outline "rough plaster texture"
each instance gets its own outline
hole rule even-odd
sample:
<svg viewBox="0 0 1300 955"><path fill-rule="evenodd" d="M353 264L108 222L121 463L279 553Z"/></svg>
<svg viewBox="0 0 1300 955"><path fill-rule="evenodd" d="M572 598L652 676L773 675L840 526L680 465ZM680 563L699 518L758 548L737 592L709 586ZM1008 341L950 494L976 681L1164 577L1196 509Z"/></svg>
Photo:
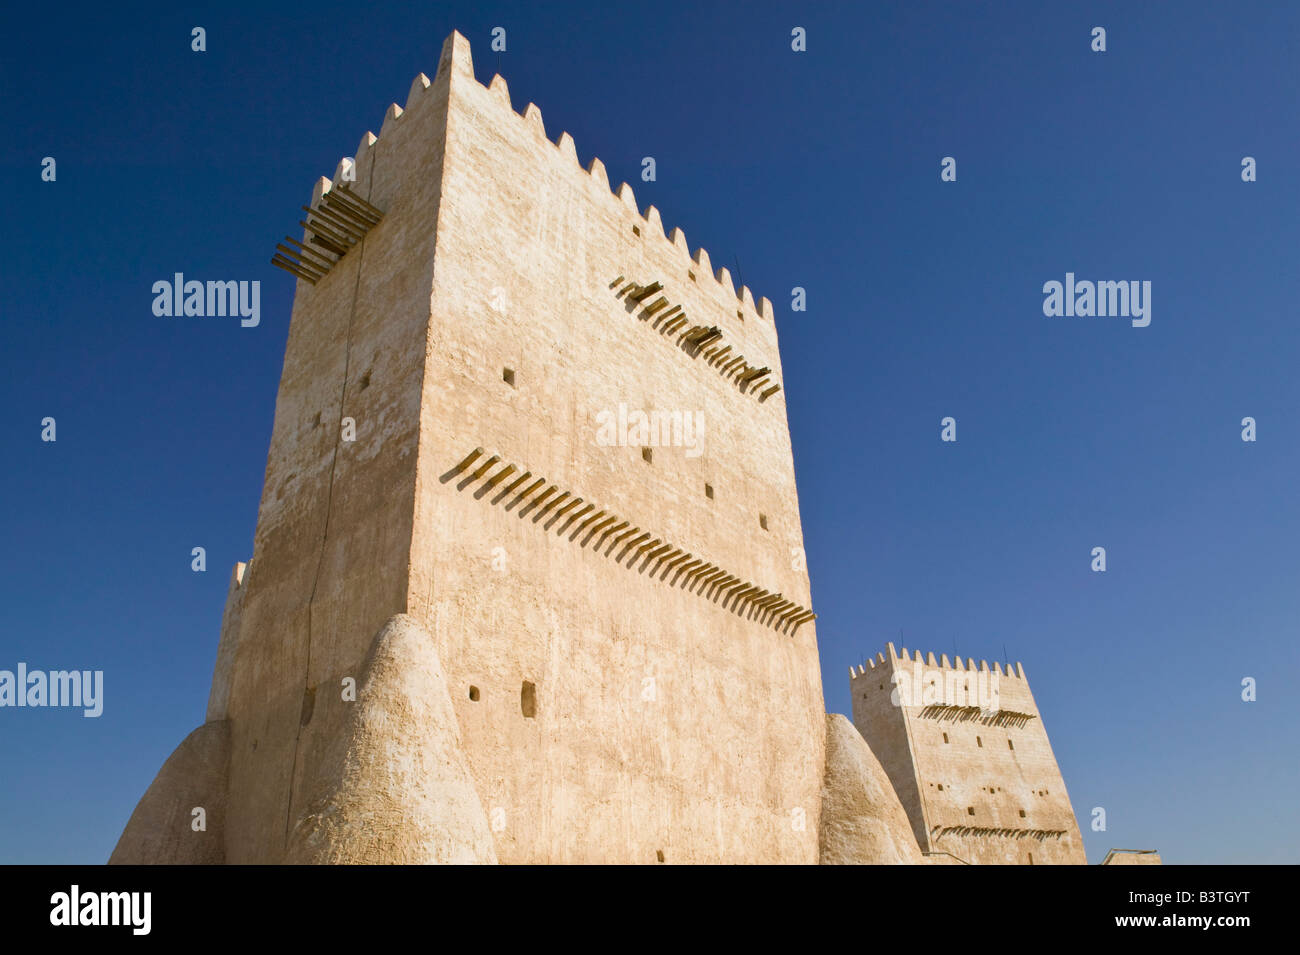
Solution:
<svg viewBox="0 0 1300 955"><path fill-rule="evenodd" d="M225 721L204 723L188 735L165 762L132 814L109 860L109 864L219 864L225 861L224 843L227 773L229 759L230 725ZM204 831L195 831L193 810L202 807L206 814Z"/></svg>
<svg viewBox="0 0 1300 955"><path fill-rule="evenodd" d="M324 752L319 770L320 790L306 797L304 812L291 834L286 861L293 863L409 864L414 863L495 863L496 857L488 822L464 762L459 731L432 637L412 618L401 614L391 619L375 638L344 733Z"/></svg>
<svg viewBox="0 0 1300 955"><path fill-rule="evenodd" d="M1021 666L1003 671L1000 664L943 659L899 654L890 643L885 654L855 671L850 681L854 722L894 784L923 853L947 852L963 862L993 864L1085 864L1081 836L1059 768ZM939 706L945 681L968 688L974 703L981 678L991 687L994 676L998 690L997 714ZM922 684L936 683L935 689L892 700L896 679L917 680L918 667Z"/></svg>
<svg viewBox="0 0 1300 955"><path fill-rule="evenodd" d="M616 277L664 284L663 294L701 324L718 325L739 351L781 372L773 320L713 273L702 250L693 259L679 232L669 241L653 209L641 215L628 188L615 197L597 160L584 170L567 135L551 143L536 106L514 113L504 81L475 82L464 41L453 37L445 155L421 412L409 607L436 635L483 804L504 809L510 822L496 837L501 860L542 862L683 862L816 862L824 713L814 628L786 634L731 613L718 603L541 527L529 512L443 476L477 446L582 498L599 501L650 533L809 607L808 581L793 559L802 542L783 392L761 403L632 312L610 287ZM682 447L657 447L647 464L638 445L602 447L597 441L597 415L628 409L701 412L707 425L701 455L690 458ZM537 715L521 717L520 688L526 680L537 686ZM807 825L791 824L798 809Z"/></svg>
<svg viewBox="0 0 1300 955"><path fill-rule="evenodd" d="M783 392L766 388L782 381L772 307L712 268L702 248L692 256L679 229L666 238L657 210L638 210L630 187L613 194L598 159L583 170L568 134L549 140L537 107L515 113L503 80L477 83L464 37L451 35L434 78L416 77L404 108L390 107L378 137L366 133L356 151L353 189L385 216L316 283L297 285L251 561L227 604L210 706L232 724L226 858L235 864L371 854L341 835L339 812L365 801L365 781L421 739L450 757L454 726L481 807L492 818L496 857L505 862L816 862L826 729L813 623L781 628L727 606L723 594L651 573L646 564L556 532L544 515L464 484L454 466L478 446L585 499L600 500L646 531L802 607L811 607ZM456 718L432 730L398 725L385 743L339 694L342 680L360 677L374 633L402 613L431 633ZM692 322L721 329L733 355L769 370L762 393L667 333L613 288L617 277L655 283ZM622 404L633 410L702 413L705 427L698 457L671 446L601 445L596 417ZM301 829L333 791L337 809ZM342 440L344 420L355 423L355 441ZM312 203L334 184L320 180Z"/></svg>
<svg viewBox="0 0 1300 955"><path fill-rule="evenodd" d="M907 816L885 772L859 732L842 714L829 714L826 718L826 765L822 796L822 812L820 834L820 860L822 864L921 864L923 860Z"/></svg>

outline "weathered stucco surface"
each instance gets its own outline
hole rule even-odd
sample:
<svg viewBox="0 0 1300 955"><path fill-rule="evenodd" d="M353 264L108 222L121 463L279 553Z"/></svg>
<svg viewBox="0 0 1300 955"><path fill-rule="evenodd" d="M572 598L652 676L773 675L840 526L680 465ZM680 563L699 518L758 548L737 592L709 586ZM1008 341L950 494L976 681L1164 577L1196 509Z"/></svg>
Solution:
<svg viewBox="0 0 1300 955"><path fill-rule="evenodd" d="M859 732L842 714L828 714L826 718L826 765L823 789L820 837L820 864L921 864L923 860L907 816L885 772Z"/></svg>
<svg viewBox="0 0 1300 955"><path fill-rule="evenodd" d="M700 324L719 326L735 351L781 372L771 308L737 297L729 279L664 235L657 211L639 212L628 188L615 197L598 161L583 170L569 138L547 132L535 106L516 114L501 79L488 88L474 81L464 41L454 37L441 201L421 416L408 610L435 633L483 805L506 814L496 845L502 861L710 862L816 862L824 713L814 627L787 633L725 608L721 599L672 577L580 532L545 509L500 493L524 472L620 516L654 540L663 539L746 580L810 606L783 391L761 403L617 296L616 280L662 283L661 295ZM638 442L612 447L597 443L597 416L621 405L630 409L699 412L706 423L698 457L681 447L655 447L648 463ZM535 716L521 714L523 683L536 687ZM519 468L485 494L485 485L508 462ZM486 450L465 472L448 473L478 446ZM464 482L494 453L503 459L476 481Z"/></svg>
<svg viewBox="0 0 1300 955"><path fill-rule="evenodd" d="M232 725L226 859L237 864L370 853L340 842L336 812L299 829L340 781L339 806L363 800L363 783L421 730L394 725L399 741L380 741L339 688L360 676L374 635L394 615L407 614L433 637L471 780L503 862L817 862L823 762L824 708L799 516L773 309L662 227L657 210L639 210L629 187L612 193L599 160L584 170L568 135L549 139L536 106L516 113L502 79L486 86L475 80L467 41L453 34L432 80L417 77L404 108L390 107L378 136L363 136L349 188L384 215L318 282L297 285L252 558L232 583L209 708ZM600 441L598 416L632 410L703 416L699 442ZM579 533L595 514L552 504L581 497L645 534L625 541ZM637 302L629 284L659 285L686 329L656 325L654 297ZM525 472L556 487L551 500L522 502L500 494ZM720 330L706 351L682 339L696 325ZM304 845L312 825L328 829L327 850ZM346 780L337 779L340 741L351 747ZM472 468L454 470L476 448L486 449ZM320 180L312 204L335 184ZM507 461L518 469L495 485Z"/></svg>
<svg viewBox="0 0 1300 955"><path fill-rule="evenodd" d="M492 863L497 861L489 826L464 761L459 730L432 638L412 617L401 615L393 617L377 635L359 682L357 699L342 734L323 755L312 793L306 795L304 813L291 833L286 862L294 863L410 864L415 863Z"/></svg>
<svg viewBox="0 0 1300 955"><path fill-rule="evenodd" d="M225 861L224 843L230 735L230 723L223 721L204 723L188 735L166 761L133 812L109 860L109 864L219 864ZM196 831L195 807L204 809L203 830Z"/></svg>

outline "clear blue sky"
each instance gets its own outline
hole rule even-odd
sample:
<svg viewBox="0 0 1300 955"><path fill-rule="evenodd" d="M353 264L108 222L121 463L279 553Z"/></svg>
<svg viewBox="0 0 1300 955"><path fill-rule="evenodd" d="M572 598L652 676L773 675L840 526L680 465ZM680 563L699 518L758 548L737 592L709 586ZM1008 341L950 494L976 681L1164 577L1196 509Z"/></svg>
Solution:
<svg viewBox="0 0 1300 955"><path fill-rule="evenodd" d="M501 70L518 109L536 101L552 136L568 129L584 163L596 154L638 197L776 305L828 710L848 710L847 668L892 641L927 650L1024 661L1094 863L1111 847L1157 847L1169 862L1300 862L1295 812L1300 541L1297 536L1300 146L1296 73L1300 5L1268 3L907 3L876 4L504 4L208 4L15 6L0 39L0 93L7 220L0 246L0 447L0 667L104 669L105 714L95 721L68 710L0 710L0 862L102 862L160 763L203 718L230 565L249 556L289 316L293 281L267 262L319 175L329 175L421 71L433 74L444 36L458 28L470 38L480 81ZM151 284L175 273L262 281L262 323L154 317ZM1152 324L1140 330L1119 319L1044 317L1042 285L1070 271L1082 278L1152 281ZM658 182L639 182L642 156L657 157ZM208 573L190 572L192 546L207 547ZM957 158L958 182L940 183L941 157ZM941 444L939 420L957 418L958 442ZM791 27L808 29L808 52L790 52ZM507 28L507 53L488 51L492 27ZM790 312L791 287L807 288L808 312ZM1107 547L1107 573L1089 571L1092 547ZM1258 182L1240 181L1242 156L1258 159ZM1108 832L1089 830L1091 807L1107 809ZM1106 27L1108 52L1091 53L1089 32ZM57 443L39 441L43 417L57 418ZM207 53L189 50L194 25L207 29ZM1245 415L1258 419L1258 442L1239 439ZM42 157L57 158L57 182L40 181ZM1258 702L1240 701L1245 676L1258 679Z"/></svg>

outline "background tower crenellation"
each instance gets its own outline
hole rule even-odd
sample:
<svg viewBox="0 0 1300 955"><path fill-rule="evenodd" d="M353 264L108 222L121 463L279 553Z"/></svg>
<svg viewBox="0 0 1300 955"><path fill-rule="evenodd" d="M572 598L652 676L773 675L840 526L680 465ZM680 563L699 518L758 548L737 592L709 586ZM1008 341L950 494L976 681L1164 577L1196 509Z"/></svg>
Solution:
<svg viewBox="0 0 1300 955"><path fill-rule="evenodd" d="M920 650L909 653L906 647L901 652L895 651L893 643L887 643L888 659L884 653L879 653L859 665L849 667L851 680L856 680L888 662L911 664L921 659L927 668L958 671L965 673L982 671L996 673L1000 676L1011 679L1024 679L1023 664L1018 661L1014 664L1007 662L1004 669L1001 660L990 664L985 660L976 661L971 658L954 657L951 661L946 653L941 653L937 658L933 650L922 656Z"/></svg>

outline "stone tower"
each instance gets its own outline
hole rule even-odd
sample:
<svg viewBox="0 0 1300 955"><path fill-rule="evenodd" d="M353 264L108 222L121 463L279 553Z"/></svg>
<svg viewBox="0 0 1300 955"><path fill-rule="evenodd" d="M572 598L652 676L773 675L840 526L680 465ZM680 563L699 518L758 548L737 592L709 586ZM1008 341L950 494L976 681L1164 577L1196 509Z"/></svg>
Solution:
<svg viewBox="0 0 1300 955"><path fill-rule="evenodd" d="M1021 665L1006 668L981 661L928 657L898 654L891 642L886 652L851 674L853 721L886 771L908 816L922 852L948 854L964 862L994 864L1084 864L1087 858L1065 785Z"/></svg>
<svg viewBox="0 0 1300 955"><path fill-rule="evenodd" d="M336 862L340 861L665 862L818 862L826 726L773 309L664 227L654 206L641 211L626 183L613 193L599 159L582 169L568 133L549 139L537 106L514 112L504 80L476 82L466 39L451 35L432 81L422 75L334 178L317 183L302 233L275 257L298 280L251 561L235 569L222 629L207 720L172 756L129 823L112 861ZM205 849L177 821L202 800L209 808Z"/></svg>

